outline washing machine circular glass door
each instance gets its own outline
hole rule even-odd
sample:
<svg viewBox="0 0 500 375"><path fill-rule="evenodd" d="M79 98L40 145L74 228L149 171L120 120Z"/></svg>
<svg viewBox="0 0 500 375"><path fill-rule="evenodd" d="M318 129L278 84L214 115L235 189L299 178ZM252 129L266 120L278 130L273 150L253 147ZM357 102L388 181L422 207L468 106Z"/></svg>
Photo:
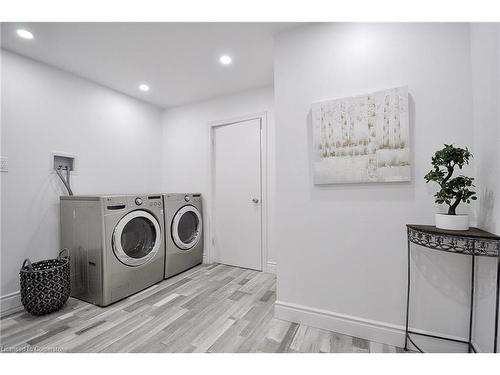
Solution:
<svg viewBox="0 0 500 375"><path fill-rule="evenodd" d="M171 231L173 240L177 247L182 250L189 250L197 244L201 238L202 234L202 221L200 212L195 206L187 205L179 209L172 220Z"/></svg>
<svg viewBox="0 0 500 375"><path fill-rule="evenodd" d="M129 213L122 218L115 227L113 235L113 250L119 261L128 266L139 266L146 263L156 255L160 247L161 239L160 225L154 216L147 212L142 210L137 210Z"/></svg>

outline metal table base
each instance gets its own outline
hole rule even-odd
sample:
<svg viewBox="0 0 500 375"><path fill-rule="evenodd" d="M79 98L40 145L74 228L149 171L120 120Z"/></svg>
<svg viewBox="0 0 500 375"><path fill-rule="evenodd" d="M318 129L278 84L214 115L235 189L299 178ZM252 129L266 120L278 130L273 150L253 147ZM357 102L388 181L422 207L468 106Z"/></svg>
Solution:
<svg viewBox="0 0 500 375"><path fill-rule="evenodd" d="M444 230L428 225L415 225L407 224L408 259L407 264L407 290L406 313L405 344L404 348L407 352L409 342L420 352L425 352L412 340L411 335L418 335L443 340L460 343L467 345L469 353L477 351L472 342L472 333L474 314L474 304L476 256L480 256L496 258L497 265L496 282L496 295L493 352L497 354L499 314L500 266L500 237L476 228L471 228L466 231L458 231ZM468 341L413 331L409 329L410 301L411 279L410 280L411 264L411 244L413 243L430 249L471 256L471 270L470 303L468 337Z"/></svg>

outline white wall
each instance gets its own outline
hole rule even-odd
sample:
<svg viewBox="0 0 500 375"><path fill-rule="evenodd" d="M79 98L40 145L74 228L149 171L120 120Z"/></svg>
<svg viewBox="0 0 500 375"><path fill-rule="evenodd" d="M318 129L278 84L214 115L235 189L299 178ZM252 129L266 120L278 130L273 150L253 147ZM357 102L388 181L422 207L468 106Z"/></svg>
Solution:
<svg viewBox="0 0 500 375"><path fill-rule="evenodd" d="M1 73L3 68L3 54L0 48L0 156L4 156L3 151L2 131L3 125L2 127L3 110L1 105L2 101L3 94L2 85L3 78ZM2 246L2 202L1 198L3 189L3 185L2 181L3 181L4 172L0 172L0 281L1 283L2 271L2 265L3 263L1 257L3 253ZM1 313L3 304L2 301L3 300L2 296L3 294L1 290L1 285L0 288L0 311ZM0 41L2 36L1 27L0 28Z"/></svg>
<svg viewBox="0 0 500 375"><path fill-rule="evenodd" d="M473 99L474 135L474 148L476 171L476 184L478 188L479 204L477 208L479 212L478 217L478 224L486 230L500 235L500 116L500 24L476 23L470 25L471 31L472 81Z"/></svg>
<svg viewBox="0 0 500 375"><path fill-rule="evenodd" d="M7 156L9 161L9 173L2 173L1 189L2 221L1 288L2 310L18 303L19 276L18 272L24 258L28 257L33 261L56 256L59 248L59 196L66 193L56 174L51 171L50 153L56 151L74 154L77 158L77 175L71 179L74 194L108 193L160 192L161 188L161 175L159 168L161 161L161 113L160 109L50 67L2 50L2 115L2 156Z"/></svg>
<svg viewBox="0 0 500 375"><path fill-rule="evenodd" d="M163 190L167 192L200 192L204 197L204 212L207 212L208 202L210 189L209 184L209 122L220 121L267 112L268 134L268 192L271 196L269 202L273 203L272 194L274 187L274 146L274 99L272 86L264 88L218 98L212 100L174 108L166 110L163 116ZM276 259L271 251L267 260L272 262ZM268 209L269 218L273 216L272 205ZM208 243L208 231L205 230L205 243ZM270 249L272 249L272 235L269 234ZM273 271L273 264L271 263L268 270ZM208 215L203 215L207 221Z"/></svg>
<svg viewBox="0 0 500 375"><path fill-rule="evenodd" d="M478 226L487 231L500 235L500 70L500 24L477 23L471 25L471 46L474 140L475 172L478 197L477 212ZM496 259L479 259L477 271L478 277L478 293L476 301L475 340L482 351L491 350L494 333L492 326L494 319L495 304L496 270Z"/></svg>
<svg viewBox="0 0 500 375"><path fill-rule="evenodd" d="M276 312L278 317L299 321L366 338L398 345L403 345L404 310L406 294L406 223L433 223L436 208L432 196L437 187L425 184L423 177L430 168L431 155L446 142L473 148L472 108L469 28L468 24L321 24L305 26L279 35L275 42L276 180L276 225L274 230L278 280ZM412 183L360 184L317 186L312 183L310 110L312 102L369 92L408 84L410 96L410 115L412 158ZM469 258L415 248L413 252L413 296L411 325L429 331L466 338L468 317Z"/></svg>

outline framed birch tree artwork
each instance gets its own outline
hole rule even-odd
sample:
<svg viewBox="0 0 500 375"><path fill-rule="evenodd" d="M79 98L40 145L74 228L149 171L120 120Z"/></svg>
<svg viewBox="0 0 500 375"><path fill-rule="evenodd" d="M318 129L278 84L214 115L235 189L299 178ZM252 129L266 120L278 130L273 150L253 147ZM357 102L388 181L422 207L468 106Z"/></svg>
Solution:
<svg viewBox="0 0 500 375"><path fill-rule="evenodd" d="M313 144L314 150L314 184L323 184L410 181L411 176L410 169L410 145L408 99L408 88L404 86L357 96L320 102L312 105Z"/></svg>

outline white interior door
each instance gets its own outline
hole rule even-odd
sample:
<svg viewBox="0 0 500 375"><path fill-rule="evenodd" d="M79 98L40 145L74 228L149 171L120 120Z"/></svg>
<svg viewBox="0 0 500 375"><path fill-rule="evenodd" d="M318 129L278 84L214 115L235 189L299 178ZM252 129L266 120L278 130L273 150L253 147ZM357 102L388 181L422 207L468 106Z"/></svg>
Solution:
<svg viewBox="0 0 500 375"><path fill-rule="evenodd" d="M261 217L261 119L253 119L214 128L214 219L214 261L220 263L258 270L262 270Z"/></svg>

